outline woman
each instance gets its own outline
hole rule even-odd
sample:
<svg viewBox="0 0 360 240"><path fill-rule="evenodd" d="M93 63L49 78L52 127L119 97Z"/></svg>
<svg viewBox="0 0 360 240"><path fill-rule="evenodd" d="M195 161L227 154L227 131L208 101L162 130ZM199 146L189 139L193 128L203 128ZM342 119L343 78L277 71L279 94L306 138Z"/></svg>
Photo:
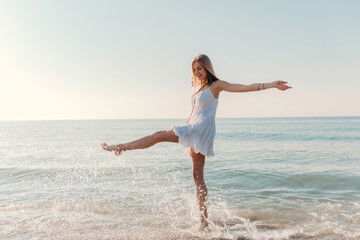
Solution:
<svg viewBox="0 0 360 240"><path fill-rule="evenodd" d="M206 55L202 54L193 58L192 65L192 85L199 88L192 96L192 110L186 125L180 126L176 126L168 130L161 130L149 135L131 142L115 145L108 145L102 142L102 149L109 151L114 151L116 155L120 155L122 151L147 148L159 142L170 142L179 143L189 149L189 153L192 159L193 173L195 184L196 194L198 201L201 214L201 223L203 228L207 227L207 217L208 217L206 204L207 198L207 188L205 183L203 170L205 162L205 157L214 156L213 149L213 144L215 133L215 117L220 91L237 92L242 92L257 91L272 88L276 88L280 90L285 90L292 87L286 85L286 81L277 81L266 83L256 83L248 85L234 84L218 79L215 74L210 60Z"/></svg>

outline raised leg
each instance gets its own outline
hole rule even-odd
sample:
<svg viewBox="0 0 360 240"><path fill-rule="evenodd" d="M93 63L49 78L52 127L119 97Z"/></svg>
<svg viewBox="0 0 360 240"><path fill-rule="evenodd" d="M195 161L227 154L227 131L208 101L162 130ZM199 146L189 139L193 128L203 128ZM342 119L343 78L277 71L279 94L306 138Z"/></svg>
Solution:
<svg viewBox="0 0 360 240"><path fill-rule="evenodd" d="M195 190L199 206L200 213L201 213L200 217L201 223L201 228L204 229L208 226L207 220L208 216L207 209L207 197L208 193L204 178L204 171L203 171L205 163L205 157L203 154L199 153L195 153L194 149L192 147L190 150L190 154L192 158L192 166L193 176L195 184Z"/></svg>
<svg viewBox="0 0 360 240"><path fill-rule="evenodd" d="M178 138L179 137L174 134L174 132L171 128L170 130L161 130L156 132L152 134L127 143L115 145L107 145L106 143L102 143L102 148L105 150L110 151L114 151L116 155L120 155L122 151L132 150L137 149L142 149L147 148L154 145L155 144L161 142L172 142L177 143L179 142Z"/></svg>

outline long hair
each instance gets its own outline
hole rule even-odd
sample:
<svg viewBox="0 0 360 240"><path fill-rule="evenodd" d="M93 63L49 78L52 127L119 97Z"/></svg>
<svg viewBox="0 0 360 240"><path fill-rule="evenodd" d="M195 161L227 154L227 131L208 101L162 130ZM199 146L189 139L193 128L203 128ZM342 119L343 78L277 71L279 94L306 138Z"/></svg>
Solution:
<svg viewBox="0 0 360 240"><path fill-rule="evenodd" d="M211 85L211 84L219 79L216 75L211 62L208 56L204 54L199 54L201 55L198 55L193 58L191 66L192 70L192 86L194 87L196 86L198 81L196 80L198 79L195 74L193 70L193 65L196 61L200 63L204 68L207 74L206 75L206 83L207 85Z"/></svg>

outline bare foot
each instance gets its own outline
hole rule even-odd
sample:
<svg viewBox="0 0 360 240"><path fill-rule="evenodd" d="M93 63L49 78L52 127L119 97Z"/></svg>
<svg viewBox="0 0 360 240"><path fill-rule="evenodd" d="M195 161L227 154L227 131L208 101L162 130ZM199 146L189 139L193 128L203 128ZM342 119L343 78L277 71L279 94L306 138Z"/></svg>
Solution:
<svg viewBox="0 0 360 240"><path fill-rule="evenodd" d="M123 150L121 147L121 144L117 145L108 145L105 143L103 143L101 144L103 149L107 151L114 151L115 155L119 156Z"/></svg>
<svg viewBox="0 0 360 240"><path fill-rule="evenodd" d="M203 222L201 223L200 224L200 225L198 229L200 231L207 232L211 232L211 230L208 224L209 223L205 223Z"/></svg>
<svg viewBox="0 0 360 240"><path fill-rule="evenodd" d="M201 219L199 229L200 231L209 232L211 231L209 227L207 219L205 217L201 216Z"/></svg>

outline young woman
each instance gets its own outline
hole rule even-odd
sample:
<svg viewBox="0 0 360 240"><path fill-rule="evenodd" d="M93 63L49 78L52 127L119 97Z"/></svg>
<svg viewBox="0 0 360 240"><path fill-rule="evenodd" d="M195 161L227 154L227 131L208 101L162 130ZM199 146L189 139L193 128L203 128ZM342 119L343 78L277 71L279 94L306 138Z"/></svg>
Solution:
<svg viewBox="0 0 360 240"><path fill-rule="evenodd" d="M205 157L214 156L213 149L213 144L215 133L215 117L220 91L237 92L259 91L271 88L276 88L280 90L285 90L292 87L286 85L286 81L277 81L266 83L256 83L248 85L234 84L218 79L215 73L210 60L206 55L202 54L193 58L192 65L192 85L197 89L192 96L192 110L186 125L180 126L176 126L168 130L161 130L149 135L130 142L116 145L108 145L102 142L102 149L109 151L114 151L115 155L120 155L123 151L148 148L159 142L169 142L178 143L188 148L192 161L192 168L195 185L196 194L201 214L201 224L203 228L207 227L207 217L208 217L206 204L207 198L207 188L205 183L203 170L205 162Z"/></svg>

